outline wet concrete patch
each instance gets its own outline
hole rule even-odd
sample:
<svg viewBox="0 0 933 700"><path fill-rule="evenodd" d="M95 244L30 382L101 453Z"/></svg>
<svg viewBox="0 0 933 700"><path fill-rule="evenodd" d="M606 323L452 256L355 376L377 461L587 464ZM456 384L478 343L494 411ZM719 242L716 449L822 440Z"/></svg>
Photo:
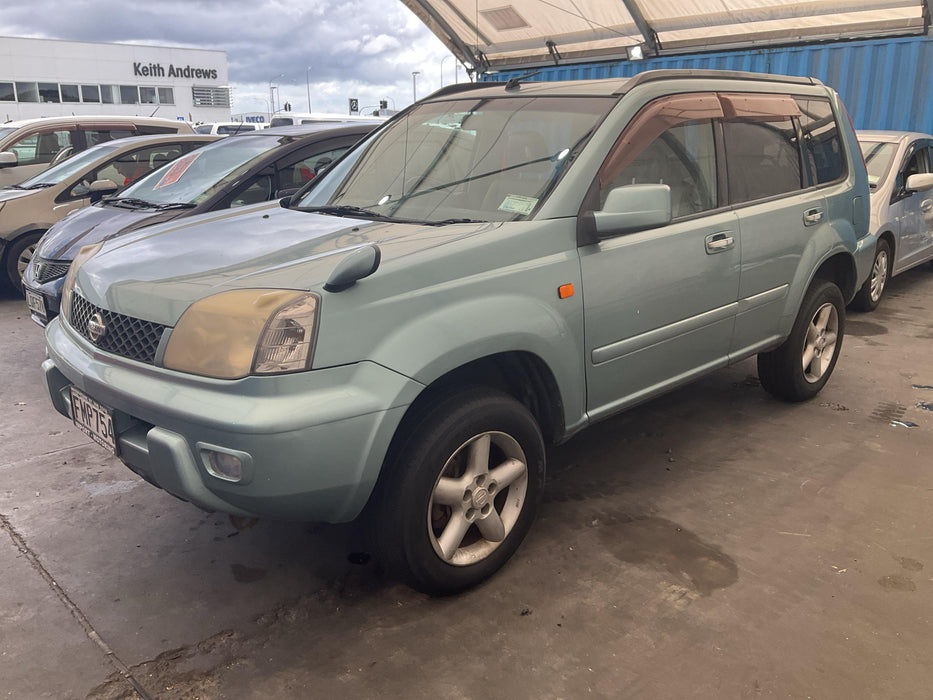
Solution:
<svg viewBox="0 0 933 700"><path fill-rule="evenodd" d="M628 563L649 566L666 571L679 581L689 583L700 595L709 596L714 590L730 586L738 580L738 567L734 560L722 552L720 548L702 541L698 536L663 518L651 517L631 517L622 515L608 522L600 523L600 538L603 546L617 558Z"/></svg>
<svg viewBox="0 0 933 700"><path fill-rule="evenodd" d="M847 319L845 330L847 335L862 337L884 335L888 333L888 329L884 326L880 324L866 321Z"/></svg>
<svg viewBox="0 0 933 700"><path fill-rule="evenodd" d="M895 574L882 577L878 582L883 588L900 591L911 592L916 590L916 585L912 580L905 576L900 574Z"/></svg>
<svg viewBox="0 0 933 700"><path fill-rule="evenodd" d="M871 416L872 420L888 423L899 420L903 417L907 407L894 402L882 402L872 411Z"/></svg>

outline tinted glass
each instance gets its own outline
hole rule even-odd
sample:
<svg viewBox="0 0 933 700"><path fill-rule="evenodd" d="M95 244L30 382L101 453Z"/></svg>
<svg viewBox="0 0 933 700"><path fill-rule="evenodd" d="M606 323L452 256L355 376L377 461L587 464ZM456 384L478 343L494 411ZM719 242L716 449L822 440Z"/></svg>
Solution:
<svg viewBox="0 0 933 700"><path fill-rule="evenodd" d="M56 103L60 102L59 91L59 87L57 83L38 83L38 89L40 101L44 103Z"/></svg>
<svg viewBox="0 0 933 700"><path fill-rule="evenodd" d="M139 102L138 91L137 86L119 86L120 94L120 101L124 104L135 104Z"/></svg>
<svg viewBox="0 0 933 700"><path fill-rule="evenodd" d="M777 121L727 121L723 123L730 198L735 204L790 192L801 188L801 176L800 161L796 143L796 131L793 121L789 118Z"/></svg>
<svg viewBox="0 0 933 700"><path fill-rule="evenodd" d="M111 104L115 101L114 97L115 91L116 86L110 85L101 85L101 102L105 104Z"/></svg>
<svg viewBox="0 0 933 700"><path fill-rule="evenodd" d="M39 94L35 82L17 82L16 85L17 98L19 102L39 102Z"/></svg>
<svg viewBox="0 0 933 700"><path fill-rule="evenodd" d="M174 104L174 97L173 88L169 88L159 87L158 90L158 100L160 104Z"/></svg>
<svg viewBox="0 0 933 700"><path fill-rule="evenodd" d="M825 100L812 99L808 100L796 99L801 112L800 121L803 138L803 149L804 169L807 176L807 185L814 185L832 182L842 177L845 170L842 152L842 147L836 121L829 102Z"/></svg>
<svg viewBox="0 0 933 700"><path fill-rule="evenodd" d="M144 104L152 104L156 103L156 89L152 87L140 87L139 90L140 98L140 102Z"/></svg>
<svg viewBox="0 0 933 700"><path fill-rule="evenodd" d="M76 85L61 84L60 86L62 101L65 102L80 102L79 87Z"/></svg>
<svg viewBox="0 0 933 700"><path fill-rule="evenodd" d="M75 184L69 194L74 197L83 197L88 195L91 183L97 180L110 180L122 188L138 180L149 173L182 155L185 146L178 144L160 144L131 152L123 153L111 160L106 161L97 168L82 175L81 181Z"/></svg>
<svg viewBox="0 0 933 700"><path fill-rule="evenodd" d="M274 136L263 136L227 139L214 142L143 178L125 191L122 196L142 199L156 204L171 203L200 203L238 179L269 151L279 145L279 138Z"/></svg>
<svg viewBox="0 0 933 700"><path fill-rule="evenodd" d="M119 142L114 142L90 148L58 164L47 169L20 184L25 187L41 183L58 183L90 166L99 159L119 147Z"/></svg>
<svg viewBox="0 0 933 700"><path fill-rule="evenodd" d="M478 220L503 221L529 217L551 190L576 152L615 103L616 98L585 98L517 97L479 100L465 99L420 104L403 117L391 122L348 162L329 170L327 176L301 201L300 206L343 205L362 207L382 216L431 222L463 218Z"/></svg>
<svg viewBox="0 0 933 700"><path fill-rule="evenodd" d="M12 82L0 82L0 101L15 101L15 94L14 87Z"/></svg>
<svg viewBox="0 0 933 700"><path fill-rule="evenodd" d="M82 85L81 88L82 98L83 102L90 103L99 103L101 100L99 87L96 85Z"/></svg>
<svg viewBox="0 0 933 700"><path fill-rule="evenodd" d="M860 146L867 168L869 185L873 188L879 185L884 181L892 163L893 158L897 150L897 144L881 142L860 141Z"/></svg>

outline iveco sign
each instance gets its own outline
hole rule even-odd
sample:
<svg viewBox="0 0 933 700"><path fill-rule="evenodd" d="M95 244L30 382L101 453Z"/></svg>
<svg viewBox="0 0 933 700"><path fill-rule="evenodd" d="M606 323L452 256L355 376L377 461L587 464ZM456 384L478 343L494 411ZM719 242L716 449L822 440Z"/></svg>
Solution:
<svg viewBox="0 0 933 700"><path fill-rule="evenodd" d="M145 64L141 62L133 62L134 76L153 77L171 77L186 78L209 79L217 79L218 74L216 69L199 68L195 68L189 65L182 67L169 64L167 71L164 65L156 63Z"/></svg>

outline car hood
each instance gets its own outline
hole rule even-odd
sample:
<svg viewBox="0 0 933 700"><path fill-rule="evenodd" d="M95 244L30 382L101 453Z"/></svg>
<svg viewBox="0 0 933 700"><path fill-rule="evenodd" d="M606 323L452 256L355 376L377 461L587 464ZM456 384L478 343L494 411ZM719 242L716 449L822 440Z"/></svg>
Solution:
<svg viewBox="0 0 933 700"><path fill-rule="evenodd" d="M41 189L33 190L11 189L2 188L4 189L0 189L0 205L6 202L30 196L42 191Z"/></svg>
<svg viewBox="0 0 933 700"><path fill-rule="evenodd" d="M93 304L115 312L172 326L193 301L230 289L251 288L320 289L345 253L373 242L380 245L383 261L495 228L499 223L456 224L442 227L390 222L378 222L296 211L271 203L238 210L206 214L135 231L106 242L101 250L80 268L77 278L78 291Z"/></svg>
<svg viewBox="0 0 933 700"><path fill-rule="evenodd" d="M133 210L107 206L92 205L74 212L50 228L44 236L36 253L39 257L50 260L73 260L82 246L94 244L142 227L171 220L183 214L189 214L191 210L173 210L160 212L149 209Z"/></svg>

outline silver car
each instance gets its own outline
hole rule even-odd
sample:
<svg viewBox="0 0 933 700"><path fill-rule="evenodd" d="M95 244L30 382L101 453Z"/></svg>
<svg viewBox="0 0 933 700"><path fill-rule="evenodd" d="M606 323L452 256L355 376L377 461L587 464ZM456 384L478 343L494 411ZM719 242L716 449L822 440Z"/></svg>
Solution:
<svg viewBox="0 0 933 700"><path fill-rule="evenodd" d="M933 259L933 139L933 135L911 132L883 131L858 131L857 135L868 170L871 212L870 227L877 237L876 251L871 274L856 296L852 306L863 311L873 311L880 302L889 278L913 267Z"/></svg>

